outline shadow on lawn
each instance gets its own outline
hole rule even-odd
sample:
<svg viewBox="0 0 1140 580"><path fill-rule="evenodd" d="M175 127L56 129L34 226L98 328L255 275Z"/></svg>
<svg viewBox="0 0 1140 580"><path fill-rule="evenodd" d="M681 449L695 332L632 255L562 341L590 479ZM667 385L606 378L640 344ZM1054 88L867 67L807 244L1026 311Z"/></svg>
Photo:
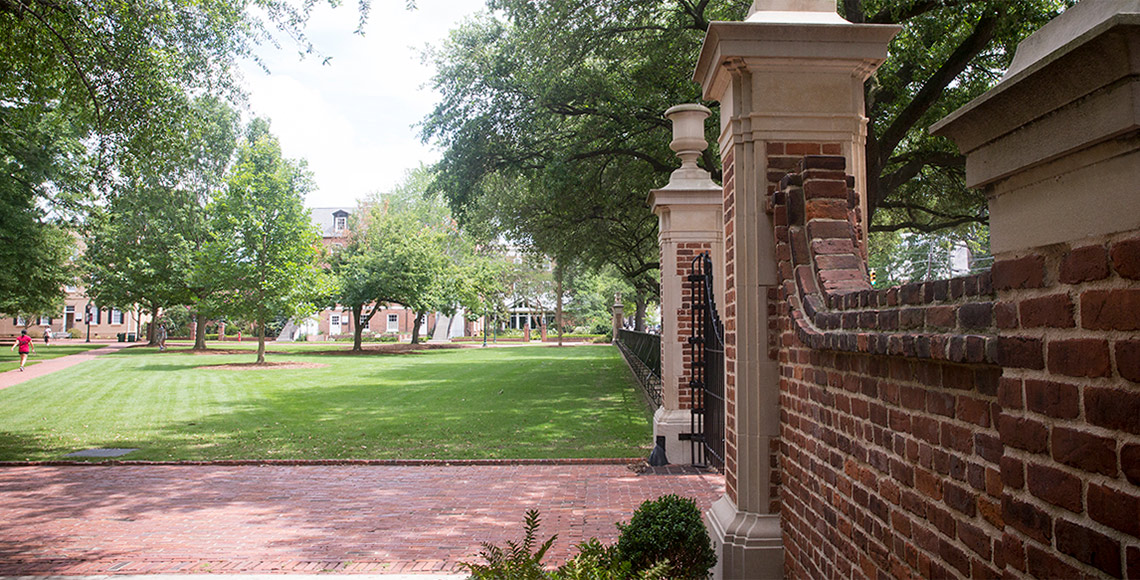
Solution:
<svg viewBox="0 0 1140 580"><path fill-rule="evenodd" d="M40 457L58 452L58 448L52 445L39 435L24 433L16 433L5 431L0 431L0 458L9 461L17 461L29 457Z"/></svg>

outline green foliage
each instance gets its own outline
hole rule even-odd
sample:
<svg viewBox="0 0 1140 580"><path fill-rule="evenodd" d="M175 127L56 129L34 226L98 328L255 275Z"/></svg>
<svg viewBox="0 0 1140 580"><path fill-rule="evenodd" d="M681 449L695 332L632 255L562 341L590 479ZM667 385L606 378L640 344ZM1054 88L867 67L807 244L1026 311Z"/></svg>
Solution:
<svg viewBox="0 0 1140 580"><path fill-rule="evenodd" d="M265 326L279 316L303 316L316 310L316 304L325 302L331 284L315 264L318 235L303 204L303 197L311 188L311 180L304 163L283 159L278 141L271 135L267 121L256 119L251 122L224 191L213 200L208 208L213 237L206 245L202 260L196 264L196 279L210 278L217 284L220 312L236 319L254 322L258 327L258 362L264 362Z"/></svg>
<svg viewBox="0 0 1140 580"><path fill-rule="evenodd" d="M522 580L538 580L549 578L543 567L542 560L558 536L552 536L541 544L537 544L537 533L540 523L539 511L531 509L527 511L524 522L524 538L520 544L509 540L505 549L486 542L482 543L483 548L479 555L486 560L486 564L463 563L459 564L471 572L471 578L475 580L497 580L501 579Z"/></svg>
<svg viewBox="0 0 1140 580"><path fill-rule="evenodd" d="M541 561L557 537L553 536L537 546L537 537L540 520L538 510L528 510L524 522L524 540L520 543L511 541L503 548L484 542L480 555L487 564L461 563L469 572L472 580L656 580L707 577L707 572L716 561L698 510L696 524L708 550L706 555L697 539L698 533L686 508L696 509L694 500L669 495L652 502L643 503L628 526L618 525L622 532L617 544L608 546L593 538L576 545L577 554L557 569L548 571ZM655 551L638 546L634 559L622 548L623 542L637 544L652 543L652 536L646 534L661 534L666 541L677 540ZM666 555L685 559L687 569L671 564ZM648 523L644 512L667 512ZM699 554L702 559L698 561L690 555ZM666 508L654 507L667 504ZM706 567L698 569L706 561Z"/></svg>
<svg viewBox="0 0 1140 580"><path fill-rule="evenodd" d="M433 83L444 99L422 123L422 135L445 148L434 187L446 196L460 222L491 238L501 233L534 253L551 256L557 263L615 267L644 298L656 295L657 262L656 217L644 207L648 190L661 186L678 163L668 146L672 134L662 112L676 104L700 99L699 89L689 81L693 61L710 18L740 19L748 1L699 2L622 0L596 0L568 3L497 0L488 5L495 13L474 18L452 33L450 40L429 55L438 70ZM717 171L715 157L711 152L703 160L704 166Z"/></svg>
<svg viewBox="0 0 1140 580"><path fill-rule="evenodd" d="M632 563L621 558L615 545L606 546L595 538L590 539L576 546L578 554L556 570L555 577L561 580L664 580L670 578L668 561L659 562L648 568L635 572Z"/></svg>
<svg viewBox="0 0 1140 580"><path fill-rule="evenodd" d="M992 266L992 256L989 252L988 226L969 224L957 228L931 233L892 232L873 232L869 239L869 267L875 274L875 287L884 288L916 281L944 279L976 273Z"/></svg>
<svg viewBox="0 0 1140 580"><path fill-rule="evenodd" d="M641 504L628 525L618 525L621 534L615 547L622 559L630 562L635 569L642 569L663 561L669 561L669 577L676 579L704 579L717 560L699 510L694 500L671 494Z"/></svg>
<svg viewBox="0 0 1140 580"><path fill-rule="evenodd" d="M933 231L968 224L985 224L988 219L985 199L981 192L969 190L964 186L964 158L949 139L929 135L926 128L992 87L1008 66L1018 43L1076 0L1022 0L1015 2L972 0L949 2L915 2L900 0L841 0L840 11L850 21L902 25L902 30L891 42L888 59L866 85L866 113L871 123L866 148L868 168L868 203L872 219L871 231Z"/></svg>

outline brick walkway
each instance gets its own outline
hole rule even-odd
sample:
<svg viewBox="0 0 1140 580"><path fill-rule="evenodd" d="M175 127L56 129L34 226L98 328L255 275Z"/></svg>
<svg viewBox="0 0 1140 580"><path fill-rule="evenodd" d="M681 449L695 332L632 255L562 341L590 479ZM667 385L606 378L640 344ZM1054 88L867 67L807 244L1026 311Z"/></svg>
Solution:
<svg viewBox="0 0 1140 580"><path fill-rule="evenodd" d="M622 465L381 466L371 465L311 466L252 465L248 466L113 465L109 466L10 466L0 468L0 575L61 575L197 573L316 573L324 571L377 574L458 572L460 561L475 561L482 540L498 544L520 539L524 512L532 507L542 511L541 538L558 533L549 561L560 562L571 555L573 545L592 536L612 542L618 533L613 523L627 520L641 502L670 492L696 498L703 509L723 493L723 476L679 469L680 473L638 473Z"/></svg>
<svg viewBox="0 0 1140 580"><path fill-rule="evenodd" d="M0 389L5 388L76 365L102 355L108 354L141 343L107 343L104 347L66 356L41 361L37 363L26 365L24 372L16 369L0 373ZM50 346L45 347L41 344L37 344L37 349L50 349ZM28 362L36 361L34 353ZM76 344L83 341L71 341ZM61 341L52 343L58 345Z"/></svg>

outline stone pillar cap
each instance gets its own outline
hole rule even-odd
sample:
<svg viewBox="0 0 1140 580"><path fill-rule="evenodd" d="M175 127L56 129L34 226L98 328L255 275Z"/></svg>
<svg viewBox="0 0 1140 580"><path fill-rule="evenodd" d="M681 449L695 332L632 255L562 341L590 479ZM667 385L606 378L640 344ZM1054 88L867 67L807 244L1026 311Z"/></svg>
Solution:
<svg viewBox="0 0 1140 580"><path fill-rule="evenodd" d="M753 0L746 22L759 22L793 24L833 24L843 25L851 24L837 14L835 0Z"/></svg>
<svg viewBox="0 0 1140 580"><path fill-rule="evenodd" d="M1045 117L1095 92L1140 72L1140 60L1134 53L1135 32L1140 26L1140 0L1082 0L1036 32L1019 45L1010 69L996 86L930 127L931 134L945 136L955 141L962 153L968 154ZM1137 124L1138 109L1116 119L1117 127L1098 129L1099 135L1078 135L1084 141L1074 138L1064 149L1071 150L1128 130ZM967 168L967 186L976 187L1004 176L1006 172L991 171L973 176ZM1051 155L1055 157L1062 152L1059 144L1054 144Z"/></svg>

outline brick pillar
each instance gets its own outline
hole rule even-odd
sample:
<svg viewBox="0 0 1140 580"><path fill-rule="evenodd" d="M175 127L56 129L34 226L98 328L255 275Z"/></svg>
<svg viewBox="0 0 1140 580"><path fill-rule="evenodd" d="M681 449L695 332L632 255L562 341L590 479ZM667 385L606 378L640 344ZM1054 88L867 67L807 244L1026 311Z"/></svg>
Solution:
<svg viewBox="0 0 1140 580"><path fill-rule="evenodd" d="M695 160L707 144L704 134L704 121L710 114L709 109L699 105L678 105L665 113L674 125L674 137L671 146L683 160L682 166L672 174L667 185L650 193L649 204L659 219L659 239L661 262L661 340L662 406L654 414L654 436L666 436L666 455L673 464L692 463L692 447L689 441L680 440L680 434L691 432L690 354L687 342L691 334L691 293L686 277L690 274L694 257L708 251L714 260L714 285L723 286L719 273L723 262L721 188L711 180L708 172L697 167Z"/></svg>
<svg viewBox="0 0 1140 580"><path fill-rule="evenodd" d="M703 86L704 98L721 102L720 152L724 168L723 208L725 289L722 301L726 349L726 495L711 508L708 521L720 554L716 577L733 579L781 577L784 563L779 517L779 477L775 465L779 447L779 367L776 355L775 304L778 280L769 197L779 179L805 154L844 155L855 177L855 191L865 191L864 147L867 121L863 114L863 82L886 58L887 46L899 27L850 24L836 14L834 0L756 0L746 22L715 22L710 25L694 76ZM858 215L865 215L865 202L860 202Z"/></svg>
<svg viewBox="0 0 1140 580"><path fill-rule="evenodd" d="M612 307L612 341L616 342L619 338L619 330L623 328L624 320L623 303L622 305L620 294L615 294L615 302Z"/></svg>
<svg viewBox="0 0 1140 580"><path fill-rule="evenodd" d="M1002 369L997 424L1001 440L1002 518L1006 525L1001 544L1004 578L1065 577L1140 577L1140 188L1140 66L1135 56L1140 37L1140 0L1083 0L1021 43L1006 75L996 87L934 126L935 133L952 138L966 156L966 185L985 189L989 202L998 341L997 356Z"/></svg>

